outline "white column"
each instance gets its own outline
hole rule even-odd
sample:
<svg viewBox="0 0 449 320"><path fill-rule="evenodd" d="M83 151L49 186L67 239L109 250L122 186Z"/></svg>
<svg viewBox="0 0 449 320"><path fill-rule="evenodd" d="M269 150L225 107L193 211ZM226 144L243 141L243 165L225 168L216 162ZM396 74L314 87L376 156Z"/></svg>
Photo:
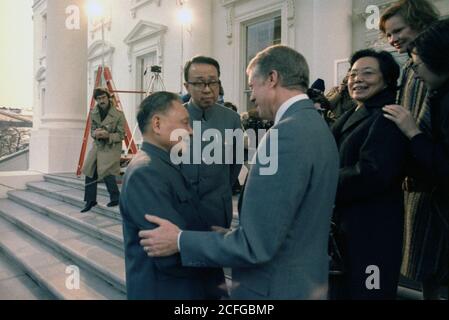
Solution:
<svg viewBox="0 0 449 320"><path fill-rule="evenodd" d="M47 49L46 91L45 102L40 113L35 114L40 125L33 130L30 145L30 169L46 173L67 172L75 172L82 142L82 136L86 118L87 58L87 18L84 10L85 0L47 0L47 28L48 32Z"/></svg>

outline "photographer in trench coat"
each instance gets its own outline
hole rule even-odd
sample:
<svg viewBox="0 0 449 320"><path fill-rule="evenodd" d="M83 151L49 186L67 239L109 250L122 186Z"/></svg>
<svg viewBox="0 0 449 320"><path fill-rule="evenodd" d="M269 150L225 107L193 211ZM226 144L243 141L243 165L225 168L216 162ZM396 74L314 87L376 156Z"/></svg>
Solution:
<svg viewBox="0 0 449 320"><path fill-rule="evenodd" d="M85 194L84 198L86 205L80 212L87 212L97 204L96 198L97 192L97 182L103 179L105 183L110 196L110 201L107 206L112 207L117 206L119 202L119 191L115 177L120 174L120 160L122 148L122 142L125 136L124 124L125 120L123 113L114 106L112 98L107 88L97 88L94 92L94 98L98 104L91 110L91 136L94 140L92 147L88 154L82 171L86 178Z"/></svg>

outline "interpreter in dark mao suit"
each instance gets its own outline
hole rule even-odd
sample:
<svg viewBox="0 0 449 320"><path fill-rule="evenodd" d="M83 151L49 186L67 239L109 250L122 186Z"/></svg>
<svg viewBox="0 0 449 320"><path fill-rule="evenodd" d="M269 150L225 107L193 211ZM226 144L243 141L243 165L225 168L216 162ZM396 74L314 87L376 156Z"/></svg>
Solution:
<svg viewBox="0 0 449 320"><path fill-rule="evenodd" d="M191 124L194 129L194 134L191 145L191 164L182 163L182 170L192 185L200 200L200 210L205 220L212 226L228 228L231 223L233 214L232 207L232 187L238 178L242 165L234 160L236 155L235 151L231 164L224 164L224 156L231 151L225 144L225 129L241 129L240 118L238 114L217 103L221 85L220 79L220 67L218 62L213 58L202 56L196 56L186 63L184 70L185 86L192 98L185 106L189 112ZM217 129L222 138L223 164L205 164L203 154L204 147L214 141L203 141L203 133L209 129ZM201 132L195 131L194 121L201 125ZM193 156L197 156L200 163L193 163ZM199 148L195 149L195 142ZM200 155L194 151L200 151Z"/></svg>
<svg viewBox="0 0 449 320"><path fill-rule="evenodd" d="M233 164L225 164L224 161L225 152L231 152L223 143L222 149L223 153L223 164L205 164L201 156L201 164L182 164L182 170L192 185L200 200L201 210L205 215L204 219L212 226L229 227L231 223L233 215L232 206L232 187L237 179L243 164L236 164L233 160ZM204 111L191 100L186 106L190 116L192 126L194 121L201 122L201 134L210 129L217 129L220 133L224 140L226 129L241 129L241 124L239 115L233 111L220 105L216 104ZM206 146L212 142L203 140L199 139L202 151ZM192 154L194 149L192 142L191 147Z"/></svg>

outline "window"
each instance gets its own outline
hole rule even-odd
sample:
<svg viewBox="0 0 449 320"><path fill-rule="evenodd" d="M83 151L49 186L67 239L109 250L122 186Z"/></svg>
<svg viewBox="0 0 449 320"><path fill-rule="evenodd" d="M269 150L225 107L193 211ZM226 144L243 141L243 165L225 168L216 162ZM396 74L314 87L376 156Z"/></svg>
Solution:
<svg viewBox="0 0 449 320"><path fill-rule="evenodd" d="M281 42L282 31L281 24L281 17L279 13L270 17L264 17L246 25L245 32L246 36L245 51L245 59L246 63L245 66L247 66L251 60L255 57L258 52L272 45L280 44ZM254 104L250 100L250 93L248 85L248 79L246 76L246 87L247 97L246 110L254 108Z"/></svg>

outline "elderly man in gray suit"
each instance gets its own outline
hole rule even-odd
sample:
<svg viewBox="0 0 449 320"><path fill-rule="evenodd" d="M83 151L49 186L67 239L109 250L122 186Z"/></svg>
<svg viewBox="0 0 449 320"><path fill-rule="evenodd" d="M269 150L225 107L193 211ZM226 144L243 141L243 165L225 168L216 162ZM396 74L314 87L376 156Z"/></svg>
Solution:
<svg viewBox="0 0 449 320"><path fill-rule="evenodd" d="M141 150L133 159L127 169L124 179L120 201L120 211L123 218L123 227L125 254L127 295L128 299L217 299L227 294L226 290L222 290L216 285L217 279L221 279L223 272L220 268L199 268L182 267L179 254L164 258L148 258L140 246L138 234L140 230L155 227L143 218L148 211L158 212L161 216L175 223L183 229L201 231L210 230L210 227L199 214L196 194L191 191L190 185L185 179L179 167L171 162L169 153L178 141L171 141L170 136L174 130L182 129L186 135L192 132L189 123L189 116L187 111L183 106L177 94L166 92L157 92L144 100L141 105L137 117L138 123L144 139Z"/></svg>
<svg viewBox="0 0 449 320"><path fill-rule="evenodd" d="M161 227L150 231L140 231L141 244L150 257L162 256L179 252L184 266L203 267L214 267L223 266L232 267L233 287L231 298L236 299L325 299L327 295L329 261L327 252L330 222L338 179L338 153L336 144L326 124L314 108L313 103L305 94L309 81L308 66L303 56L294 50L285 46L272 46L261 52L252 60L247 70L253 100L258 106L260 114L263 118L275 120L275 124L258 146L260 150L270 144L278 143L278 171L272 175L262 175L263 166L258 159L250 172L240 214L240 227L226 233L187 231L165 220L150 215L145 218Z"/></svg>

